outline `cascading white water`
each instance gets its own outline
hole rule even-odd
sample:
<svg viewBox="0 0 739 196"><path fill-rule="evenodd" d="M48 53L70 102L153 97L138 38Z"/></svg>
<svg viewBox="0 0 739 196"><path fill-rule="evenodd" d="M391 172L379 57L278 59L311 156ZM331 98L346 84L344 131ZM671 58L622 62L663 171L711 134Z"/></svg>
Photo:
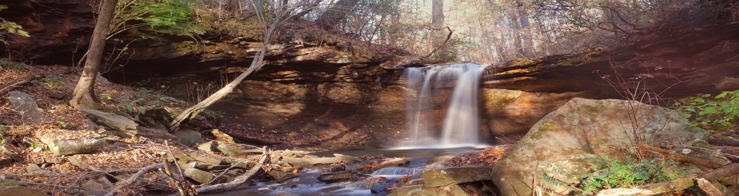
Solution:
<svg viewBox="0 0 739 196"><path fill-rule="evenodd" d="M409 140L402 143L400 148L449 147L480 146L481 142L479 136L479 114L478 110L479 82L484 66L470 63L452 64L429 67L407 68L405 74L409 91L407 107L407 123L410 131ZM438 111L447 111L443 116L443 123L440 127L436 123L442 120Z"/></svg>

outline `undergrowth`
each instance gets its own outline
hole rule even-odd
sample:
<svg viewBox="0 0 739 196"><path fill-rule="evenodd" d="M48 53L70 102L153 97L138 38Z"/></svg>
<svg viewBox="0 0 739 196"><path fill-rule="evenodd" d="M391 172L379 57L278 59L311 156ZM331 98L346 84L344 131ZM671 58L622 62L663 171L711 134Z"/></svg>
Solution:
<svg viewBox="0 0 739 196"><path fill-rule="evenodd" d="M719 132L729 130L736 127L739 123L737 120L739 117L739 90L735 90L731 91L725 91L715 95L707 94L685 98L676 103L679 112L690 121L692 125L713 131L718 131Z"/></svg>
<svg viewBox="0 0 739 196"><path fill-rule="evenodd" d="M582 182L579 187L583 192L584 195L591 195L602 189L626 187L631 187L653 183L669 181L685 176L687 170L683 169L680 165L673 161L669 160L665 161L655 160L642 160L640 161L630 160L624 161L610 161L605 168L592 173L587 174L582 177Z"/></svg>
<svg viewBox="0 0 739 196"><path fill-rule="evenodd" d="M27 66L24 63L13 61L7 58L0 58L0 70L18 70L23 69Z"/></svg>

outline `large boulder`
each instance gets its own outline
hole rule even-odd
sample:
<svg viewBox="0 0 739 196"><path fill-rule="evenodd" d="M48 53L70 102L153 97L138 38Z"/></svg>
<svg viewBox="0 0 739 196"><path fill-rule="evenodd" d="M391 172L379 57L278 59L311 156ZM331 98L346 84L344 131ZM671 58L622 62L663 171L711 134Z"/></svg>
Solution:
<svg viewBox="0 0 739 196"><path fill-rule="evenodd" d="M492 168L484 166L475 166L453 167L448 167L441 164L433 164L428 166L424 169L423 173L424 181L424 187L441 187L450 185L454 185L471 182L487 180L491 180L492 176Z"/></svg>
<svg viewBox="0 0 739 196"><path fill-rule="evenodd" d="M671 110L656 106L630 101L609 99L605 100L593 100L578 98L574 98L561 107L547 115L533 126L529 132L520 140L513 151L496 164L493 171L495 184L501 191L502 195L531 195L531 183L535 182L538 187L560 193L568 193L571 186L578 184L581 176L601 167L603 159L623 158L625 152L634 146L637 137L648 144L668 148L675 144L682 144L705 137L709 134L704 130L690 126L687 121Z"/></svg>
<svg viewBox="0 0 739 196"><path fill-rule="evenodd" d="M18 91L10 91L7 98L12 106L12 109L20 114L24 123L28 123L32 124L48 122L50 119L39 107L35 100L31 95Z"/></svg>

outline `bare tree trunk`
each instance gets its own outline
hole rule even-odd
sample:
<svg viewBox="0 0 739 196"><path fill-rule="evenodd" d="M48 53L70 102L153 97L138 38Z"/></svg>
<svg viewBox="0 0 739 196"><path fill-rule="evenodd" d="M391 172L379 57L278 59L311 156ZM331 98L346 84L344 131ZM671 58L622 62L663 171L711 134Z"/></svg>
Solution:
<svg viewBox="0 0 739 196"><path fill-rule="evenodd" d="M263 65L263 61L267 51L267 47L270 41L272 35L282 20L286 16L282 15L278 15L265 32L263 40L263 45L260 51L254 58L248 68L229 83L205 99L193 106L185 110L176 117L169 125L170 130L177 130L181 123L194 117L211 105L215 103L233 91L237 85L241 83L244 79L252 73L260 69Z"/></svg>
<svg viewBox="0 0 739 196"><path fill-rule="evenodd" d="M433 29L432 30L431 49L439 47L444 41L445 36L444 27L444 23L443 0L432 0L432 25Z"/></svg>
<svg viewBox="0 0 739 196"><path fill-rule="evenodd" d="M94 89L95 80L100 68L105 47L105 43L109 28L117 2L117 0L103 0L93 33L84 68L79 80L73 92L73 96L70 101L70 105L76 108L92 108L96 107L96 99Z"/></svg>
<svg viewBox="0 0 739 196"><path fill-rule="evenodd" d="M519 50L521 54L525 57L533 57L533 49L532 32L529 27L530 25L527 12L524 6L525 3L521 0L516 0L516 9L514 10L517 14L518 19L519 20L515 21L519 23L520 38L522 43Z"/></svg>
<svg viewBox="0 0 739 196"><path fill-rule="evenodd" d="M335 30L338 25L349 13L360 0L340 0L325 11L317 20L320 26L325 29L330 30Z"/></svg>
<svg viewBox="0 0 739 196"><path fill-rule="evenodd" d="M513 35L513 41L514 45L515 57L524 57L526 56L523 51L522 49L524 48L522 38L521 32L522 26L521 28L520 18L518 10L516 3L514 3L513 7L507 10L506 12L508 12L510 28Z"/></svg>

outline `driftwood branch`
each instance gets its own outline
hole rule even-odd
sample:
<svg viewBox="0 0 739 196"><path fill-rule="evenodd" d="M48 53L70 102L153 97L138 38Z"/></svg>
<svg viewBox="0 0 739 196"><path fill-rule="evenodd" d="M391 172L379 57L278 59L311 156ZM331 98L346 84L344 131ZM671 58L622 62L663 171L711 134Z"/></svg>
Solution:
<svg viewBox="0 0 739 196"><path fill-rule="evenodd" d="M239 176L237 176L234 180L230 182L212 185L204 185L197 188L196 191L197 193L201 193L222 192L232 190L237 188L243 184L257 174L261 170L263 165L269 161L269 153L266 147L263 148L263 153L260 159L255 166L254 166L249 170L243 174Z"/></svg>
<svg viewBox="0 0 739 196"><path fill-rule="evenodd" d="M132 176L125 180L119 183L119 185L115 187L104 196L112 196L122 188L133 183L140 177L144 174L152 170L161 168L165 165L162 163L156 163L158 164L153 164L142 168Z"/></svg>
<svg viewBox="0 0 739 196"><path fill-rule="evenodd" d="M0 89L0 95L2 95L19 86L26 83L30 82L33 78L34 77L30 77L28 78L11 83L1 88Z"/></svg>
<svg viewBox="0 0 739 196"><path fill-rule="evenodd" d="M429 58L431 56L435 53L440 49L447 45L453 33L452 29L448 26L446 27L449 32L445 40L442 44L438 46L434 49L427 55L422 58L424 59Z"/></svg>

